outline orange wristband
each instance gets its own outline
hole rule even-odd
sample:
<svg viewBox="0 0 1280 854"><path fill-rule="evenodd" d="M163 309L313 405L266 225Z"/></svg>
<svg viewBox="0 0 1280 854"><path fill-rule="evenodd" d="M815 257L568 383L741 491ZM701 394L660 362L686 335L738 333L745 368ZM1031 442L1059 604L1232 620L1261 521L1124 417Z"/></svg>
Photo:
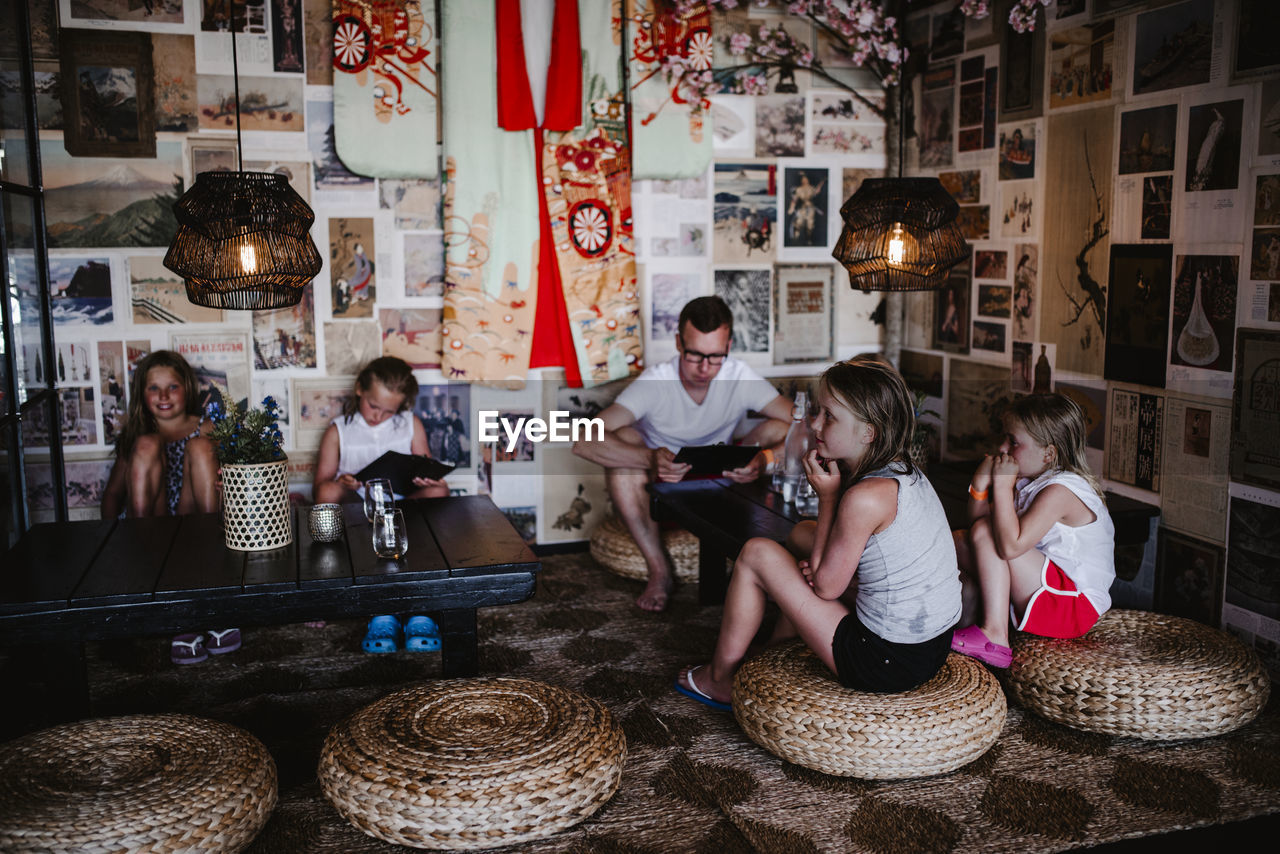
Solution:
<svg viewBox="0 0 1280 854"><path fill-rule="evenodd" d="M773 464L775 456L771 448L766 447L761 450L761 452L765 458L766 466Z"/></svg>
<svg viewBox="0 0 1280 854"><path fill-rule="evenodd" d="M967 489L971 497L978 501L986 501L988 498L989 490L985 490L980 492L973 487L972 482Z"/></svg>

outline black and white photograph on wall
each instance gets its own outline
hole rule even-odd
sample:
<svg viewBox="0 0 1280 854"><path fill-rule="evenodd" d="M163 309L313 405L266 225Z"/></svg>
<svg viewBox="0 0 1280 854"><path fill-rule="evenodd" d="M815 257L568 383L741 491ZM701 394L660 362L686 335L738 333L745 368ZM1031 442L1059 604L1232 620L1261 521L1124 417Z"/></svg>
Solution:
<svg viewBox="0 0 1280 854"><path fill-rule="evenodd" d="M1188 192L1233 189L1239 187L1239 176L1243 99L1193 106L1189 109L1185 188Z"/></svg>
<svg viewBox="0 0 1280 854"><path fill-rule="evenodd" d="M1140 234L1142 239L1168 239L1171 233L1172 193L1172 175L1151 175L1143 177L1142 218Z"/></svg>
<svg viewBox="0 0 1280 854"><path fill-rule="evenodd" d="M1280 228L1259 228L1253 230L1250 273L1250 278L1255 280L1280 278Z"/></svg>
<svg viewBox="0 0 1280 854"><path fill-rule="evenodd" d="M946 284L936 292L932 348L960 354L969 353L969 335L970 282L967 273L958 273L953 271Z"/></svg>
<svg viewBox="0 0 1280 854"><path fill-rule="evenodd" d="M1241 328L1236 332L1236 348L1238 355L1234 385L1231 447L1229 468L1231 480L1274 489L1280 489L1280 457L1276 453L1276 437L1280 435L1280 396L1276 393L1280 385L1280 331Z"/></svg>
<svg viewBox="0 0 1280 854"><path fill-rule="evenodd" d="M772 310L772 269L717 269L714 273L714 284L715 294L725 300L733 313L734 325L730 348L732 352L768 352Z"/></svg>
<svg viewBox="0 0 1280 854"><path fill-rule="evenodd" d="M1118 173L1125 174L1172 171L1175 166L1177 130L1177 103L1161 106L1122 112L1120 123L1119 160Z"/></svg>
<svg viewBox="0 0 1280 854"><path fill-rule="evenodd" d="M1272 0L1237 0L1238 5L1235 30L1235 46L1231 77L1233 82L1243 79L1251 79L1280 72L1280 39L1276 38L1275 18L1276 8Z"/></svg>
<svg viewBox="0 0 1280 854"><path fill-rule="evenodd" d="M413 412L425 428L431 457L461 468L469 468L471 464L471 386L466 384L451 383L420 386Z"/></svg>
<svg viewBox="0 0 1280 854"><path fill-rule="evenodd" d="M1191 619L1209 626L1218 627L1223 596L1223 566L1224 550L1218 546L1171 530L1163 526L1158 529L1157 564L1154 594L1156 612Z"/></svg>
<svg viewBox="0 0 1280 854"><path fill-rule="evenodd" d="M1262 81L1260 90L1259 107L1258 134L1256 153L1259 157L1280 156L1280 76Z"/></svg>
<svg viewBox="0 0 1280 854"><path fill-rule="evenodd" d="M1257 500L1244 497L1241 492L1257 493L1261 490L1242 490L1234 486L1229 501L1225 602L1272 619L1280 618L1280 574L1275 571L1276 555L1280 553L1280 508L1274 504L1275 496L1256 495Z"/></svg>
<svg viewBox="0 0 1280 854"><path fill-rule="evenodd" d="M949 87L942 89L922 92L918 126L919 166L928 168L949 166L953 163L952 148L954 117L953 113L954 87Z"/></svg>
<svg viewBox="0 0 1280 854"><path fill-rule="evenodd" d="M1165 361L1168 348L1168 320L1172 266L1172 245L1112 244L1110 251L1109 283L1104 374L1106 379L1159 387L1165 385Z"/></svg>
<svg viewBox="0 0 1280 854"><path fill-rule="evenodd" d="M770 263L774 256L778 196L776 163L728 163L716 162L715 166L714 195L713 257L717 263Z"/></svg>
<svg viewBox="0 0 1280 854"><path fill-rule="evenodd" d="M1173 289L1170 364L1220 372L1231 372L1233 363L1232 341L1235 327L1239 258L1233 255L1178 255L1176 261L1176 276Z"/></svg>
<svg viewBox="0 0 1280 854"><path fill-rule="evenodd" d="M1188 0L1137 15L1131 78L1133 94L1138 95L1209 82L1213 55L1214 0Z"/></svg>
<svg viewBox="0 0 1280 854"><path fill-rule="evenodd" d="M783 221L784 235L783 245L787 247L810 248L829 246L828 224L829 220L829 173L826 168L801 168L784 168L784 197L785 203Z"/></svg>
<svg viewBox="0 0 1280 854"><path fill-rule="evenodd" d="M1258 175L1256 179L1253 225L1258 226L1280 226L1280 174L1270 174L1268 175Z"/></svg>
<svg viewBox="0 0 1280 854"><path fill-rule="evenodd" d="M755 157L776 157L803 156L805 152L805 100L803 95L769 95L756 98Z"/></svg>

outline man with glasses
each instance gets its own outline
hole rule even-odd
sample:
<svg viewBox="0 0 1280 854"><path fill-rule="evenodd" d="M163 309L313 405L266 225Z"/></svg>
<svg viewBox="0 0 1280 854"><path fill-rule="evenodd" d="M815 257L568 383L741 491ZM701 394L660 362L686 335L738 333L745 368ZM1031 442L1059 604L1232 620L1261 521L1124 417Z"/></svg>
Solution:
<svg viewBox="0 0 1280 854"><path fill-rule="evenodd" d="M741 419L752 409L766 417L743 438L743 444L758 444L764 449L748 465L722 474L739 483L757 478L790 426L792 403L747 365L729 355L734 316L720 297L700 297L689 302L681 311L676 339L677 355L669 361L647 367L600 415L605 427L604 440L575 442L574 453L606 468L607 485L615 508L636 542L648 566L648 582L636 605L647 611L663 611L674 583L671 561L663 549L658 524L650 517L646 485L652 481L678 482L690 471L690 465L674 463L675 452L682 447L728 443Z"/></svg>

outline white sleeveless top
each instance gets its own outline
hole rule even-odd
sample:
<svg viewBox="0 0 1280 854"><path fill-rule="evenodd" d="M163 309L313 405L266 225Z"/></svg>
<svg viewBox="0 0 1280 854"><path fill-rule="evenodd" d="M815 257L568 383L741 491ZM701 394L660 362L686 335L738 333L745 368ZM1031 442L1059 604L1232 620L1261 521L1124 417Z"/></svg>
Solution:
<svg viewBox="0 0 1280 854"><path fill-rule="evenodd" d="M1114 524L1102 499L1083 476L1061 470L1050 470L1033 480L1024 478L1016 482L1015 509L1019 517L1027 510L1038 493L1050 484L1060 484L1071 490L1096 517L1093 522L1077 527L1068 526L1060 521L1055 523L1036 545L1037 549L1061 568L1100 615L1110 608L1111 601L1109 590L1115 579L1114 554Z"/></svg>
<svg viewBox="0 0 1280 854"><path fill-rule="evenodd" d="M904 473L887 466L863 476L895 479L898 483L896 517L884 530L871 535L861 555L857 571L856 613L859 620L880 638L897 643L923 643L950 629L961 617L961 585L954 542L942 504L930 482L917 469Z"/></svg>
<svg viewBox="0 0 1280 854"><path fill-rule="evenodd" d="M388 451L395 451L407 454L411 453L413 434L413 415L409 412L398 413L375 426L370 426L358 410L348 421L345 415L335 418L332 422L338 430L340 445L339 473L355 474Z"/></svg>

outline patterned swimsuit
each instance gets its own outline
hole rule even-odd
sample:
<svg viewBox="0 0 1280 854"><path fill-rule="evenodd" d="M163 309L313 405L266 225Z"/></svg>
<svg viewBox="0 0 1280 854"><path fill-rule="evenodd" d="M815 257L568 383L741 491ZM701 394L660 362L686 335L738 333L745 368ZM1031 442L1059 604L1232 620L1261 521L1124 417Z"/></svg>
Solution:
<svg viewBox="0 0 1280 854"><path fill-rule="evenodd" d="M165 443L164 451L166 466L166 497L169 515L176 515L184 483L184 464L187 441L199 435L204 418L203 414L194 430L187 436L175 441Z"/></svg>

